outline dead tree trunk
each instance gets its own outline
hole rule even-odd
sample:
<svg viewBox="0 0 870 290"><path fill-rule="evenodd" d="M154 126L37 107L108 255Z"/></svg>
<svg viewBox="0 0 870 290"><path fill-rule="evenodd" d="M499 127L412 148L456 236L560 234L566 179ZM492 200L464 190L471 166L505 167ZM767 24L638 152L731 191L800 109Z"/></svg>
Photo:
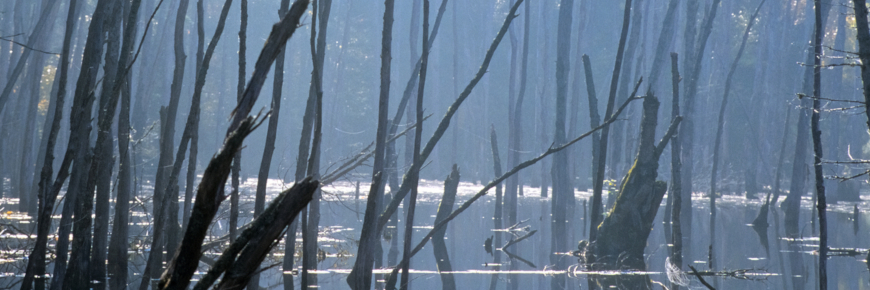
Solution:
<svg viewBox="0 0 870 290"><path fill-rule="evenodd" d="M670 239L673 244L673 248L671 252L671 263L682 270L683 258L683 249L682 218L682 205L683 194L681 186L681 147L679 141L679 136L675 134L671 148L671 189L669 194L670 204L672 205L671 226L671 235ZM678 53L671 52L672 88L673 93L672 106L672 122L680 117L679 94L679 83L681 79L678 69ZM677 283L671 283L671 289L679 289Z"/></svg>
<svg viewBox="0 0 870 290"><path fill-rule="evenodd" d="M409 207L406 212L404 241L403 250L403 260L410 256L413 228L418 191L419 179L419 173L422 166L421 146L422 124L418 124L415 128L413 158L412 166L410 170L411 182L411 193L408 199L408 203ZM429 54L429 46L427 42L429 38L429 0L423 0L423 50L421 58L421 68L419 76L419 82L416 103L416 121L421 122L423 118L423 100ZM400 290L406 290L409 288L410 276L409 268L410 262L403 263ZM388 283L387 288L391 289L395 286ZM395 281L395 279L390 280Z"/></svg>
<svg viewBox="0 0 870 290"><path fill-rule="evenodd" d="M188 162L184 200L184 206L182 212L182 233L185 229L189 220L192 203L193 193L195 189L195 183L198 151L199 131L199 103L192 100L191 107L197 106L195 118L196 125L191 128L189 133L190 141L190 152ZM196 74L199 75L202 69L204 60L204 5L203 0L197 0L197 41L196 64ZM189 113L188 119L191 118Z"/></svg>
<svg viewBox="0 0 870 290"><path fill-rule="evenodd" d="M189 0L181 0L176 14L174 34L174 45L175 67L173 73L173 79L170 90L170 98L168 106L161 108L160 155L154 184L153 209L153 214L156 218L154 222L154 231L147 264L139 290L147 289L149 281L157 279L162 271L163 251L165 242L160 237L165 230L163 221L165 217L164 210L170 210L163 208L164 195L171 194L164 191L168 187L169 169L173 163L174 142L176 117L183 79L186 59L183 41L185 21Z"/></svg>
<svg viewBox="0 0 870 290"><path fill-rule="evenodd" d="M448 273L453 271L450 261L447 248L444 239L445 239L446 227L443 227L435 232L432 239L433 250L438 271L439 271L443 290L453 290L457 289L455 280L452 273ZM450 175L446 178L444 188L444 193L442 197L434 223L437 224L444 220L452 211L454 204L460 177L458 166L454 164ZM498 194L497 199L500 199L500 194ZM502 190L497 188L497 192ZM497 227L500 228L500 223Z"/></svg>
<svg viewBox="0 0 870 290"><path fill-rule="evenodd" d="M248 15L248 4L247 0L240 0L240 26L238 35L239 39L238 64L237 101L240 101L244 94L246 77L246 43ZM232 190L230 195L231 205L229 221L230 242L234 241L237 235L239 212L240 167L241 156L241 152L237 152L233 159L232 174Z"/></svg>
<svg viewBox="0 0 870 290"><path fill-rule="evenodd" d="M272 157L275 147L275 141L277 137L277 131L283 83L284 73L285 51L282 50L276 59L273 83L273 92L266 141L260 167L258 174L258 180L255 199L254 218L256 218L264 211L265 207L266 189ZM280 8L278 12L279 18L283 18L289 9L289 0L282 0ZM255 274L251 279L248 288L254 290L259 288L259 274ZM285 250L285 254L289 252L293 252Z"/></svg>
<svg viewBox="0 0 870 290"><path fill-rule="evenodd" d="M814 161L815 183L817 199L817 205L819 224L819 254L818 271L819 289L823 290L827 290L828 285L827 268L826 264L827 260L828 250L826 208L826 196L822 165L823 151L821 141L821 132L819 127L820 111L820 96L821 84L820 80L822 49L821 44L823 38L822 34L823 20L822 14L824 10L827 13L828 9L821 8L821 0L814 0L814 14L815 18L813 47L814 51L813 80L813 109L811 118L812 136L814 151Z"/></svg>
<svg viewBox="0 0 870 290"><path fill-rule="evenodd" d="M508 167L514 167L518 165L520 158L519 153L522 149L522 113L523 103L526 92L528 68L528 58L530 31L530 2L524 3L523 39L522 47L521 66L519 76L519 87L517 93L517 97L511 113L511 117L509 121L508 162ZM510 224L517 224L518 197L522 186L519 175L516 176L511 176L506 182L505 198L504 201L507 209L505 215ZM509 275L510 289L515 290L518 286L519 275L515 274ZM512 262L509 269L516 270L518 265Z"/></svg>
<svg viewBox="0 0 870 290"><path fill-rule="evenodd" d="M386 141L389 123L387 117L389 106L390 72L391 60L392 30L394 18L394 0L384 0L385 10L383 18L383 24L381 50L380 88L378 110L378 126L376 136L375 154L372 172L372 181L367 200L357 257L352 270L346 281L350 288L356 290L365 290L370 289L371 285L372 266L374 261L373 250L380 235L376 224L378 216L378 203L383 201L379 188L383 182ZM403 112L400 107L399 113ZM393 122L398 122L394 118Z"/></svg>
<svg viewBox="0 0 870 290"><path fill-rule="evenodd" d="M256 127L255 118L248 116L260 92L272 63L284 48L287 41L295 31L299 24L300 17L307 9L308 1L300 0L293 4L287 16L274 26L257 60L253 74L244 95L235 110L227 133L227 137L222 148L205 169L203 180L198 186L197 195L189 223L182 241L166 271L162 276L159 284L159 289L185 289L197 268L201 254L202 242L223 198L218 196L218 189L224 185L229 174L230 168L230 160L241 147L244 137ZM229 6L229 0L225 7Z"/></svg>
<svg viewBox="0 0 870 290"><path fill-rule="evenodd" d="M52 189L51 179L53 174L54 150L64 109L67 78L69 67L71 41L77 17L77 0L71 0L68 4L68 11L59 65L54 81L58 83L57 91L51 102L54 106L54 110L50 125L50 129L44 133L46 144L45 151L37 154L44 154L43 163L36 166L41 166L38 188L38 200L37 233L36 242L29 258L26 272L22 282L22 289L29 290L35 277L40 276L35 281L36 290L41 290L45 289L46 273L45 255L47 247L48 236L51 226L51 215L58 195ZM47 117L45 123L49 125L49 121Z"/></svg>
<svg viewBox="0 0 870 290"><path fill-rule="evenodd" d="M762 6L766 0L762 0L759 4L750 18L743 34L740 46L727 74L724 87L723 96L718 116L717 129L714 143L712 167L710 184L711 186L709 195L710 203L710 249L709 268L714 269L716 260L712 257L715 257L713 245L715 241L716 202L717 194L717 174L719 163L721 142L724 128L725 119L725 113L731 86L732 79L745 48L750 32L755 20L759 13Z"/></svg>
<svg viewBox="0 0 870 290"><path fill-rule="evenodd" d="M597 237L590 245L591 249L586 256L591 270L607 270L630 269L644 270L646 267L643 254L653 222L666 190L667 184L662 181L656 181L659 157L670 139L674 134L682 118L678 117L671 123L666 134L659 143L655 145L655 131L659 101L651 96L646 96L644 101L637 157L631 169L623 179L616 202L610 213L601 223ZM613 286L629 289L651 289L651 283L647 275L631 275L619 278L609 277L592 278L602 288Z"/></svg>

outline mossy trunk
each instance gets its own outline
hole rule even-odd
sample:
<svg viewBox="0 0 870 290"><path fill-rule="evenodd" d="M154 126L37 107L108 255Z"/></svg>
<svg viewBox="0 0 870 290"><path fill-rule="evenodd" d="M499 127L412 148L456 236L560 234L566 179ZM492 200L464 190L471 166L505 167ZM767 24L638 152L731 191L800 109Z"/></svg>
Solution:
<svg viewBox="0 0 870 290"><path fill-rule="evenodd" d="M598 227L598 236L588 249L587 256L590 270L620 270L624 269L639 270L646 270L643 253L657 212L667 188L666 181L656 181L659 156L681 120L675 119L665 136L659 144L655 145L655 131L659 101L653 97L646 97L644 101L638 150L634 163L624 178L614 206ZM615 286L621 289L648 289L652 286L649 277L645 275L622 275L620 276L604 276L593 278L598 285L603 288Z"/></svg>

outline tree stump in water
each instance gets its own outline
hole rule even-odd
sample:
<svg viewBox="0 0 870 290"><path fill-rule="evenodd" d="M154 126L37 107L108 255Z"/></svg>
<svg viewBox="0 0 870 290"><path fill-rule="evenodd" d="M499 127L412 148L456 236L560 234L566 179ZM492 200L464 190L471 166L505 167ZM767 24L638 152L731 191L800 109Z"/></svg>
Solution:
<svg viewBox="0 0 870 290"><path fill-rule="evenodd" d="M638 153L633 165L623 180L615 204L607 216L598 227L598 239L590 244L586 252L589 270L645 270L644 251L657 212L667 188L666 181L656 181L659 157L668 141L674 134L680 118L675 119L660 143L655 145L655 132L658 108L660 104L656 98L649 96L644 98ZM603 289L614 286L620 289L649 289L652 283L647 275L603 275L591 278Z"/></svg>

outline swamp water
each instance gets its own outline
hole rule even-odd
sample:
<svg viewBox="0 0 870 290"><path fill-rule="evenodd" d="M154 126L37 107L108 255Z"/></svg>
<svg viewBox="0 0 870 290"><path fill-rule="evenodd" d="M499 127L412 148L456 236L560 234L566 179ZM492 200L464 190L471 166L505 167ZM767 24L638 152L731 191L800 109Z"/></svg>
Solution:
<svg viewBox="0 0 870 290"><path fill-rule="evenodd" d="M805 195L801 204L801 230L803 238L791 240L783 238L783 211L772 206L769 221L767 249L750 225L761 206L760 200L748 200L741 196L724 195L717 202L718 212L716 230L717 241L713 243L716 271L730 271L731 277L704 277L720 289L816 289L818 238L810 221L813 210L811 196ZM518 280L520 289L549 289L551 276L567 273L550 269L550 238L549 223L550 199L540 197L540 188L524 187L524 196L519 199L518 220L524 221L516 227L514 239L532 230L538 230L533 236L512 246L510 252L528 261L510 260L502 253L502 264L493 264L493 257L484 250L484 241L493 235L494 190L448 224L446 241L458 289L488 289L493 274L498 274L500 289L512 273ZM356 183L340 182L323 187L317 277L319 289L347 289L345 279L353 265L365 204L365 195L356 198ZM870 202L865 194L861 202L840 202L828 206L829 244L832 248L858 249L858 256L833 256L828 261L829 289L870 289L869 274L865 258L870 239L867 229L870 225ZM34 226L29 216L17 213L17 199L3 198L0 204L0 289L18 288L34 238L24 234ZM567 253L557 253L558 257L570 260L573 265L568 271L568 289L586 289L589 275L648 275L653 281L669 285L666 263L668 252L662 221L666 196L646 247L647 272L585 272L577 258ZM133 200L130 232L129 265L131 287L138 285L148 252L151 213L150 197ZM691 244L684 252L684 260L700 271L708 270L710 236L708 198L696 193L693 197L693 218ZM423 180L421 185L414 228L414 245L432 228L444 182ZM431 247L427 245L411 262L411 289L441 289L441 283ZM264 261L263 266L268 268L261 275L260 285L268 289L282 289L283 275L297 274L295 270L282 272L280 265L284 255L283 240ZM575 208L568 234L572 245L588 236L588 215L583 203L590 198L591 193L577 191ZM244 184L241 197L242 224L250 222L256 179L251 178ZM221 208L206 243L226 235L228 211ZM459 187L457 206L478 191L483 185L462 182ZM290 188L279 180L269 180L268 201L283 188ZM703 288L694 276L677 278L694 289ZM220 254L215 247L204 255L204 260L215 260ZM391 240L381 239L386 264ZM401 218L397 237L400 252L404 225ZM503 232L502 244L511 239L512 234ZM53 251L56 237L50 236L49 249ZM861 213L856 220L853 211L856 205ZM297 252L301 247L301 236L297 235ZM375 273L388 273L390 269L375 269ZM369 185L362 183L358 186L365 192ZM146 184L139 192L151 192ZM61 212L55 210L55 224ZM513 262L516 270L507 270ZM47 272L53 272L51 262ZM298 290L298 276L294 281Z"/></svg>

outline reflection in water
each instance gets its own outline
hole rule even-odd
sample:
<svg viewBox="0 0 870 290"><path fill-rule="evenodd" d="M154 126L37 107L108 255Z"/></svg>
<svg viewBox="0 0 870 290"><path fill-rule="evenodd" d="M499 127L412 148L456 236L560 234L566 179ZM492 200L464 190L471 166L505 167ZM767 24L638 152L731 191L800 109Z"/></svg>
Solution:
<svg viewBox="0 0 870 290"><path fill-rule="evenodd" d="M499 273L499 279L507 279L513 275L519 275L520 289L538 289L547 287L551 276L567 274L572 289L587 285L586 279L591 276L623 277L645 275L655 282L668 284L668 280L683 279L666 269L667 246L661 222L655 222L644 256L648 267L645 271L588 271L572 253L557 253L573 264L568 270L553 271L546 261L549 251L549 199L539 197L539 188L524 187L524 196L519 201L519 220L528 220L517 228L524 229L520 236L532 231L541 231L508 248L512 253L529 261L535 268L521 261L507 259L495 264L481 243L493 235L491 217L495 198L483 198L449 225L446 232L447 246L459 289L487 289L492 274ZM713 244L721 255L714 271L731 271L731 275L723 274L705 277L707 281L718 280L720 289L812 289L817 284L814 265L817 258L818 238L811 235L809 219L813 208L809 198L802 200L801 223L805 235L794 239L786 239L780 224L782 214L772 202L768 213L773 220L769 227L748 226L755 221L764 202L760 200L747 200L742 196L724 195L718 203L720 239ZM319 242L320 254L317 274L320 289L346 289L345 278L353 265L361 224L354 206L365 201L355 199L356 182L340 182L324 188ZM866 260L869 232L853 231L855 227L868 228L868 216L854 213L870 211L870 201L840 202L829 207L830 246L839 248L829 260L829 283L839 289L869 289ZM27 234L32 226L31 217L8 209L17 208L17 199L0 198L0 288L9 287L22 278L25 262L25 254L29 253L34 238ZM130 284L136 286L149 249L150 199L140 198L133 202L128 256L130 260ZM421 237L431 229L443 187L442 182L423 180L421 186L415 225L415 237ZM438 289L441 285L432 251L424 251L416 256L411 273L415 289ZM203 265L213 263L226 243L226 216L219 215L204 245ZM710 236L705 218L710 212L701 194L695 196L693 235L700 237ZM280 289L283 275L296 275L296 269L284 270L277 266L264 270L261 276L262 285L269 285L271 289ZM692 247L692 252L685 254L684 261L688 261L699 270L709 270L706 261L706 247ZM252 210L256 179L249 179L242 188L241 207L243 211ZM582 208L569 226L577 241L586 239L584 228L588 227ZM461 182L458 191L457 202L463 202L478 190L480 185ZM283 241L264 262L263 266L280 265L285 252ZM268 192L271 197L289 186L278 180L269 180ZM692 275L684 279L693 287L701 286ZM575 196L581 201L589 198L589 193L577 191ZM51 236L49 246L53 256L55 236ZM375 274L387 274L392 269L376 269ZM382 247L389 247L390 240L382 240ZM491 245L496 252L503 245ZM656 221L661 221L661 210ZM397 227L404 228L403 221Z"/></svg>

